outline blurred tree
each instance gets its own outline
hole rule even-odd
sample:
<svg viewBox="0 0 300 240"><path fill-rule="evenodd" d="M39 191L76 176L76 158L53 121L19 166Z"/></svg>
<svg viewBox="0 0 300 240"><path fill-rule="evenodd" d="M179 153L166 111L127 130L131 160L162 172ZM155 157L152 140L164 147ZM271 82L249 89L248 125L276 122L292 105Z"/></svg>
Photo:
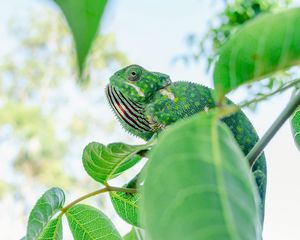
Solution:
<svg viewBox="0 0 300 240"><path fill-rule="evenodd" d="M1 198L5 196L5 195L9 190L11 186L7 182L0 180L0 201L1 199Z"/></svg>
<svg viewBox="0 0 300 240"><path fill-rule="evenodd" d="M70 142L74 143L80 136L84 136L91 131L91 127L102 122L86 109L80 109L80 111L69 104L73 99L85 99L88 95L93 101L101 99L100 94L101 90L94 92L92 86L97 85L98 90L103 84L104 70L112 66L117 68L128 63L125 55L116 49L114 35L98 35L95 41L87 63L85 89L82 89L82 85L77 85L74 79L76 75L75 53L71 35L63 17L57 10L43 5L18 18L14 18L8 25L8 29L13 37L14 48L0 60L0 133L8 125L12 130L8 137L16 141L14 165L19 172L46 185L55 185L67 188L71 185L75 187L74 183L76 176L66 173L64 169L64 159L71 151Z"/></svg>

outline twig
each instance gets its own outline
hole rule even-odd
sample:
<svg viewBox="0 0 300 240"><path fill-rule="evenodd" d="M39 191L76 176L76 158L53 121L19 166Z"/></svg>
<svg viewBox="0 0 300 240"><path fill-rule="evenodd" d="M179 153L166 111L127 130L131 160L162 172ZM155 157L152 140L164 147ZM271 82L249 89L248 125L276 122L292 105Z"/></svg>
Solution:
<svg viewBox="0 0 300 240"><path fill-rule="evenodd" d="M260 96L262 97L255 98L249 101L239 104L240 109L241 108L246 107L254 103L256 103L266 99L269 97L274 95L280 92L282 92L290 88L299 84L300 84L300 79L297 79L287 84L283 87L279 88L272 92L266 95Z"/></svg>
<svg viewBox="0 0 300 240"><path fill-rule="evenodd" d="M70 203L63 208L62 208L60 213L59 216L60 217L70 208L76 204L86 199L99 194L112 191L121 192L132 193L136 193L137 191L137 189L131 188L126 188L110 186L107 184L106 183L106 187L102 188L87 194L82 196L75 200Z"/></svg>
<svg viewBox="0 0 300 240"><path fill-rule="evenodd" d="M264 135L256 144L250 152L248 153L247 158L249 163L251 167L253 166L263 150L273 137L283 124L293 113L300 104L300 93L299 93L293 97L286 107L274 122Z"/></svg>

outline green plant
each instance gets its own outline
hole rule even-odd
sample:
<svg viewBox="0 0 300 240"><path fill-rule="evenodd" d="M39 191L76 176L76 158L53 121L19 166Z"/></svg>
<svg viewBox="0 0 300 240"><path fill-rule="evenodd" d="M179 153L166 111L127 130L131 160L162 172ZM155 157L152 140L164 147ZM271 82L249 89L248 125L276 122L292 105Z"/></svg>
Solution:
<svg viewBox="0 0 300 240"><path fill-rule="evenodd" d="M207 66L207 72L209 71L216 61L223 45L246 23L266 13L275 13L287 8L294 1L290 0L225 0L223 3L223 8L211 19L207 22L208 28L204 35L199 37L197 33L188 34L187 38L188 52L185 54L179 56L175 59L182 60L188 64L192 62L197 62L202 60ZM248 85L247 88L248 95L252 95L252 98L262 96L275 89L278 89L284 85L291 77L288 71L279 71L279 72L270 76L266 80L253 85ZM252 103L248 108L255 109L257 103Z"/></svg>
<svg viewBox="0 0 300 240"><path fill-rule="evenodd" d="M262 227L258 217L257 192L250 170L257 158L262 152L265 146L287 118L295 112L291 121L296 142L299 148L299 110L295 111L300 103L300 94L296 91L287 107L248 155L244 156L226 125L220 123L219 119L229 115L254 102L259 102L271 95L277 94L287 89L299 87L299 80L295 79L269 94L234 106L226 105L225 94L244 84L260 80L281 70L297 65L300 60L300 33L296 30L300 23L300 8L296 8L278 13L273 13L259 17L245 25L227 41L221 49L214 70L214 83L216 90L217 107L172 125L161 134L143 145L130 145L122 143L114 143L107 146L95 142L88 144L84 150L82 159L85 171L104 187L87 194L66 205L64 191L57 188L50 188L37 202L30 214L25 239L62 239L62 217L66 215L74 239L122 239L112 222L98 209L78 203L88 198L108 191L116 211L124 220L133 225L133 229L124 239L135 239L140 232L139 228L145 228L146 237L153 239L260 239ZM139 162L143 158L147 158L148 162L139 175L121 187L110 186L110 180L118 176ZM99 7L99 1L81 1L91 4L100 11L95 17L100 18L103 7ZM66 2L63 9L67 16L72 12L72 6ZM78 18L69 18L70 28L76 28L74 21L80 21L80 13ZM89 45L93 42L91 37L85 44ZM85 62L84 57L78 62Z"/></svg>

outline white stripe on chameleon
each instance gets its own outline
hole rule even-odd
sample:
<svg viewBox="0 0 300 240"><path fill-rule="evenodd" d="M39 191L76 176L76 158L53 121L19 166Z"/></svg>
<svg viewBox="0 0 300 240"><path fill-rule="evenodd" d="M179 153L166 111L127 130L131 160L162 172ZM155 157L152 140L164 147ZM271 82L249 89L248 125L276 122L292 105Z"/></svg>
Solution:
<svg viewBox="0 0 300 240"><path fill-rule="evenodd" d="M137 86L131 83L127 82L124 83L131 86L137 91L135 92L137 92L139 96L144 97L145 96L141 89Z"/></svg>
<svg viewBox="0 0 300 240"><path fill-rule="evenodd" d="M167 89L161 89L160 92L163 96L167 96L170 100L174 101L175 97L173 93L168 91Z"/></svg>

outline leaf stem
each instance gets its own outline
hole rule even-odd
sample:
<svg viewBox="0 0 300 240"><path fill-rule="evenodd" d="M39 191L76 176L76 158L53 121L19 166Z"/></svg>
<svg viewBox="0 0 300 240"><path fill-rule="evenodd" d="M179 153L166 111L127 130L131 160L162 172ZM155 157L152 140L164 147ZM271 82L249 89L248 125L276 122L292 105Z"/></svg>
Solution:
<svg viewBox="0 0 300 240"><path fill-rule="evenodd" d="M253 167L253 166L263 150L277 132L283 124L292 114L300 104L300 93L299 93L293 97L286 107L274 122L264 135L256 144L247 156L248 161L251 167Z"/></svg>
<svg viewBox="0 0 300 240"><path fill-rule="evenodd" d="M246 107L250 105L261 101L267 99L267 98L272 96L280 92L282 92L300 83L300 79L297 79L293 81L280 88L279 88L272 92L266 95L260 96L262 97L255 98L249 101L239 104L239 107L242 108Z"/></svg>
<svg viewBox="0 0 300 240"><path fill-rule="evenodd" d="M59 216L60 217L70 208L76 204L84 200L96 195L107 192L113 191L131 193L136 193L137 191L137 189L131 188L126 188L110 186L107 183L105 187L89 193L78 198L67 205L61 209Z"/></svg>
<svg viewBox="0 0 300 240"><path fill-rule="evenodd" d="M119 187L109 186L108 189L108 191L124 192L127 193L136 193L137 191L137 189L133 188L127 188Z"/></svg>
<svg viewBox="0 0 300 240"><path fill-rule="evenodd" d="M70 203L63 208L61 210L60 216L64 214L67 210L79 202L80 202L86 199L91 197L108 191L108 189L109 188L105 187L103 188L102 188L87 194L80 197Z"/></svg>

